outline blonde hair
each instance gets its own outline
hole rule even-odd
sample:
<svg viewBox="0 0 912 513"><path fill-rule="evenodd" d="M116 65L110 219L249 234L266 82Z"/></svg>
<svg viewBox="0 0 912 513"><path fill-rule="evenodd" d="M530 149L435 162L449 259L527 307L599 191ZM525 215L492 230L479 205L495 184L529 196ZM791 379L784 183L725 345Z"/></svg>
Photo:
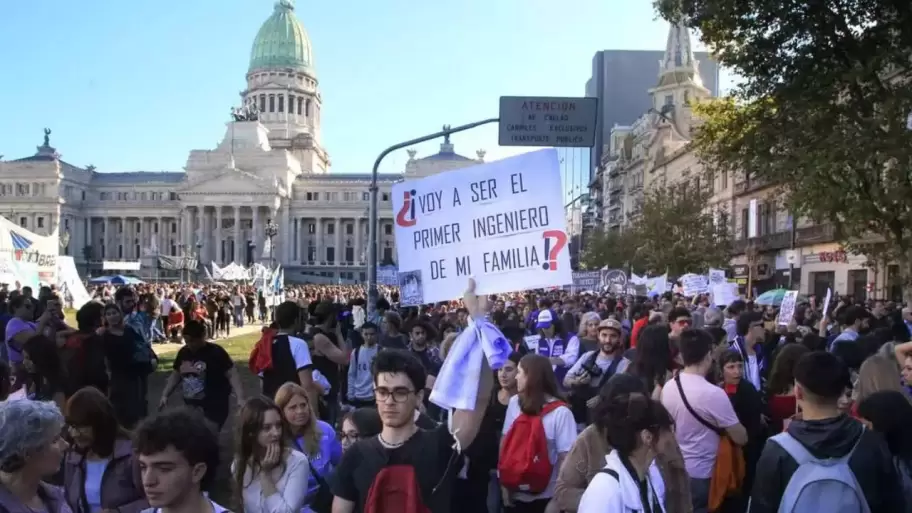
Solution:
<svg viewBox="0 0 912 513"><path fill-rule="evenodd" d="M859 370L857 382L855 389L855 401L860 402L877 391L892 390L905 393L901 384L899 372L895 360L883 356L875 355L866 359L862 364Z"/></svg>
<svg viewBox="0 0 912 513"><path fill-rule="evenodd" d="M580 338L585 338L588 334L587 324L592 320L595 320L597 324L601 319L598 313L589 311L585 313L581 316L577 331L577 336Z"/></svg>
<svg viewBox="0 0 912 513"><path fill-rule="evenodd" d="M300 436L303 440L305 454L309 457L318 453L321 434L318 428L317 417L317 412L306 391L302 386L292 382L288 382L280 386L276 392L274 400L276 404L280 409L284 418L284 408L290 403L293 398L298 397L303 398L309 409L309 421L300 431L296 431L298 428L289 423L290 430L290 436L295 437Z"/></svg>

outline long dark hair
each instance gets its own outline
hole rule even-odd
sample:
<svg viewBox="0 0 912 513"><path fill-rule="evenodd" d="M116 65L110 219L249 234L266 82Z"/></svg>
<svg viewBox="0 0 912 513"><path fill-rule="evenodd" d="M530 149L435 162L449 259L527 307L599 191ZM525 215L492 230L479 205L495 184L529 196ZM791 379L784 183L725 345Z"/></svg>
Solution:
<svg viewBox="0 0 912 513"><path fill-rule="evenodd" d="M48 387L48 392L53 393L61 389L63 378L63 370L56 343L45 335L37 334L27 339L22 348L23 353L27 353L34 367L34 371L30 372L31 382L35 384L35 392L45 391L43 387Z"/></svg>
<svg viewBox="0 0 912 513"><path fill-rule="evenodd" d="M526 376L526 384L518 399L521 411L529 415L538 415L550 397L562 399L557 383L556 377L549 359L537 354L527 354L520 359L519 364Z"/></svg>
<svg viewBox="0 0 912 513"><path fill-rule="evenodd" d="M265 415L268 411L275 411L281 420L283 433L279 440L280 448L284 456L287 447L286 442L289 430L281 410L272 400L263 396L249 398L238 413L235 439L236 443L234 466L235 493L241 509L243 504L243 490L248 483L244 484L244 478L249 465L251 472L250 483L254 480L261 469L260 462L263 456L263 448L257 446L257 437L263 426ZM280 463L284 474L284 457Z"/></svg>
<svg viewBox="0 0 912 513"><path fill-rule="evenodd" d="M664 385L664 379L671 366L671 353L668 329L663 325L648 325L642 328L638 336L636 351L633 363L629 373L638 377L642 380L650 395L657 385Z"/></svg>

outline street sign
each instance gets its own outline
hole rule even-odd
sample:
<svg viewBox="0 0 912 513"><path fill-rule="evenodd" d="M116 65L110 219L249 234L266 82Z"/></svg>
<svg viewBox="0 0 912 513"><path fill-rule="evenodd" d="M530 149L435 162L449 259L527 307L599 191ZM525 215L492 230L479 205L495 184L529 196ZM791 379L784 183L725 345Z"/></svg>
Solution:
<svg viewBox="0 0 912 513"><path fill-rule="evenodd" d="M504 146L569 147L592 147L595 142L598 99L590 97L511 97L505 96L500 98L499 125L499 145Z"/></svg>
<svg viewBox="0 0 912 513"><path fill-rule="evenodd" d="M795 250L788 250L786 253L786 260L788 264L792 265L797 264L798 260L798 252Z"/></svg>

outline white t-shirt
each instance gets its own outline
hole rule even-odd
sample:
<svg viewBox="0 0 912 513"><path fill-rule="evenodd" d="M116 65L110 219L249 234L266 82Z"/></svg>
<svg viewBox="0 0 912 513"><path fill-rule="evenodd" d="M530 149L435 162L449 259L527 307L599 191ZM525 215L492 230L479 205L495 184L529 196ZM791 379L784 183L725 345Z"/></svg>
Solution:
<svg viewBox="0 0 912 513"><path fill-rule="evenodd" d="M174 303L171 299L166 297L161 301L160 312L162 316L168 316L171 312L174 307Z"/></svg>
<svg viewBox="0 0 912 513"><path fill-rule="evenodd" d="M552 465L552 475L547 487L541 494L532 494L520 492L515 493L515 499L522 502L530 502L538 499L553 497L555 484L559 470L557 463L559 455L568 453L577 437L577 426L571 411L568 407L562 406L545 415L542 420L548 447L549 459ZM521 413L518 396L512 396L508 402L502 434L506 435L510 428Z"/></svg>
<svg viewBox="0 0 912 513"><path fill-rule="evenodd" d="M289 347L292 356L295 363L295 369L299 371L305 368L312 366L312 360L307 343L300 338L288 335ZM259 373L259 377L263 377L263 372Z"/></svg>

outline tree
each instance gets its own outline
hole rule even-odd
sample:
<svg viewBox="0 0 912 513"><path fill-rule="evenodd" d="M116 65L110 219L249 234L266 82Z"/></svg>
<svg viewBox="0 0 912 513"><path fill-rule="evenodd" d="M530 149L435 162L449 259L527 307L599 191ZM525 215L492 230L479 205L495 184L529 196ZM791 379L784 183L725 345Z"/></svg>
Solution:
<svg viewBox="0 0 912 513"><path fill-rule="evenodd" d="M906 301L912 301L912 181L912 131L905 126L912 109L912 89L908 83L912 75L912 3L889 0L833 0L826 2L783 2L775 0L655 0L660 14L668 20L684 19L700 31L702 40L721 63L741 78L731 99L703 104L697 109L704 122L695 135L694 149L708 169L742 173L778 185L785 204L797 215L833 224L841 242L857 253L875 246L881 248L877 258L898 262Z"/></svg>
<svg viewBox="0 0 912 513"><path fill-rule="evenodd" d="M600 269L604 267L622 269L627 269L628 265L635 264L634 259L636 248L636 242L629 231L610 231L608 232L599 232L592 235L587 242L582 257L582 265L588 269Z"/></svg>
<svg viewBox="0 0 912 513"><path fill-rule="evenodd" d="M634 237L636 250L634 261L651 274L661 274L667 272L674 276L695 272L704 272L710 268L727 265L731 255L731 236L727 212L708 208L712 194L711 189L705 185L708 181L686 180L675 184L650 186L644 193L641 212L632 225L630 236Z"/></svg>

